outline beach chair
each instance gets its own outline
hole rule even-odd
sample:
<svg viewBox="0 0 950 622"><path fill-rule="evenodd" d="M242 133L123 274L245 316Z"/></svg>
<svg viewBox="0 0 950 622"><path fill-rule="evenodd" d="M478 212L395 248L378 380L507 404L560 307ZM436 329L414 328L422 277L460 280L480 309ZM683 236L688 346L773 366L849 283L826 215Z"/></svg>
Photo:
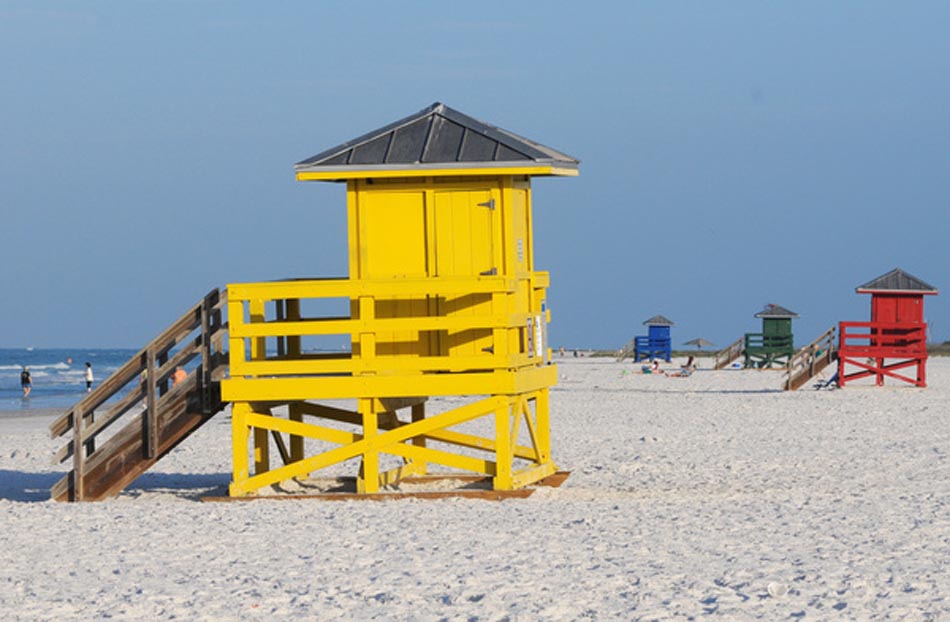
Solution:
<svg viewBox="0 0 950 622"><path fill-rule="evenodd" d="M819 379L814 385L815 390L829 389L835 389L839 387L838 383L839 375L837 371L826 381L823 379Z"/></svg>

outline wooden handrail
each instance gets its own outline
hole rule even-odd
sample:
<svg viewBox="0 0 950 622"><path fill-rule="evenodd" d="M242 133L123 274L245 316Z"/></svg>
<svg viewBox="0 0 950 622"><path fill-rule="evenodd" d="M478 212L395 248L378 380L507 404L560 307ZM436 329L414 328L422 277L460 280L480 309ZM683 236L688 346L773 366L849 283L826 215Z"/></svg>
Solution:
<svg viewBox="0 0 950 622"><path fill-rule="evenodd" d="M636 338L632 339L619 350L616 357L616 362L622 362L626 358L633 355L635 351L636 343Z"/></svg>
<svg viewBox="0 0 950 622"><path fill-rule="evenodd" d="M95 438L145 399L146 405L146 457L154 457L157 451L158 415L167 399L180 398L181 390L169 389L168 384L175 369L201 356L201 365L188 376L197 376L198 386L203 388L200 407L204 413L215 406L208 400L207 388L213 379L214 365L224 361L220 351L214 351L222 342L221 335L227 327L221 315L226 303L226 293L215 288L170 325L91 392L51 424L50 431L53 439L72 431L70 442L55 454L54 459L57 463L73 457L73 489L75 499L83 499L83 470L85 461L95 452ZM138 383L128 394L112 405L103 416L97 418L94 411L126 388L131 383ZM198 329L198 336L188 339ZM181 348L169 357L176 347Z"/></svg>
<svg viewBox="0 0 950 622"><path fill-rule="evenodd" d="M789 390L796 389L833 361L837 355L837 327L833 325L815 340L797 351L789 361L784 389Z"/></svg>
<svg viewBox="0 0 950 622"><path fill-rule="evenodd" d="M131 381L139 377L146 368L144 361L150 348L155 348L156 357L166 353L195 329L194 317L208 298L214 297L217 301L212 306L218 313L226 304L226 292L215 289L206 296L204 300L190 309L148 344L131 357L96 388L50 425L52 439L60 436L71 428L71 413L77 410L87 413L92 412L121 390ZM160 370L166 377L174 371L174 366L165 366ZM164 343L164 347L156 345Z"/></svg>
<svg viewBox="0 0 950 622"><path fill-rule="evenodd" d="M741 356L744 349L745 337L744 335L725 348L716 353L714 359L714 369L718 370L723 368L727 365Z"/></svg>

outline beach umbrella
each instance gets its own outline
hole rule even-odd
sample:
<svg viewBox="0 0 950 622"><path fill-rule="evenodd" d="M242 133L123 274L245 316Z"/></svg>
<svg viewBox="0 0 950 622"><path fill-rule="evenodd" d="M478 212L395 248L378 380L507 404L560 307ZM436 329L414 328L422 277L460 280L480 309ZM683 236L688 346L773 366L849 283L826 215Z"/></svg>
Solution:
<svg viewBox="0 0 950 622"><path fill-rule="evenodd" d="M685 345L693 345L697 347L697 350L710 346L714 346L715 344L709 341L702 338L697 338L683 343Z"/></svg>

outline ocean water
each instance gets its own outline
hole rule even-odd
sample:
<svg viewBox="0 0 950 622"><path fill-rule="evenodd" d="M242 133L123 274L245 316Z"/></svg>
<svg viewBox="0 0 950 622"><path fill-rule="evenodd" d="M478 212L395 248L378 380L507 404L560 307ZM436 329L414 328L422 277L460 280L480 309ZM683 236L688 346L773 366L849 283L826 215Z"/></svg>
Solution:
<svg viewBox="0 0 950 622"><path fill-rule="evenodd" d="M83 398L86 392L84 376L86 361L91 363L94 375L94 388L138 351L130 349L6 349L0 348L0 411L25 411L45 409L67 409ZM20 382L20 374L24 366L29 367L32 377L32 392L28 398L23 398Z"/></svg>

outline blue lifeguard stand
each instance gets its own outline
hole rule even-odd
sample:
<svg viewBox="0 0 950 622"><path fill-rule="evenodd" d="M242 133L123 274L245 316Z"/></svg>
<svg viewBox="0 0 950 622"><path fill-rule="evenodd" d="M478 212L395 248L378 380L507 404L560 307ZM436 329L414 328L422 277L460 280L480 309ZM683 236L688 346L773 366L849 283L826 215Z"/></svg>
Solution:
<svg viewBox="0 0 950 622"><path fill-rule="evenodd" d="M672 346L670 328L676 324L662 315L656 315L642 323L648 327L648 335L635 337L635 363L644 360L661 358L667 362L671 362L672 354Z"/></svg>

